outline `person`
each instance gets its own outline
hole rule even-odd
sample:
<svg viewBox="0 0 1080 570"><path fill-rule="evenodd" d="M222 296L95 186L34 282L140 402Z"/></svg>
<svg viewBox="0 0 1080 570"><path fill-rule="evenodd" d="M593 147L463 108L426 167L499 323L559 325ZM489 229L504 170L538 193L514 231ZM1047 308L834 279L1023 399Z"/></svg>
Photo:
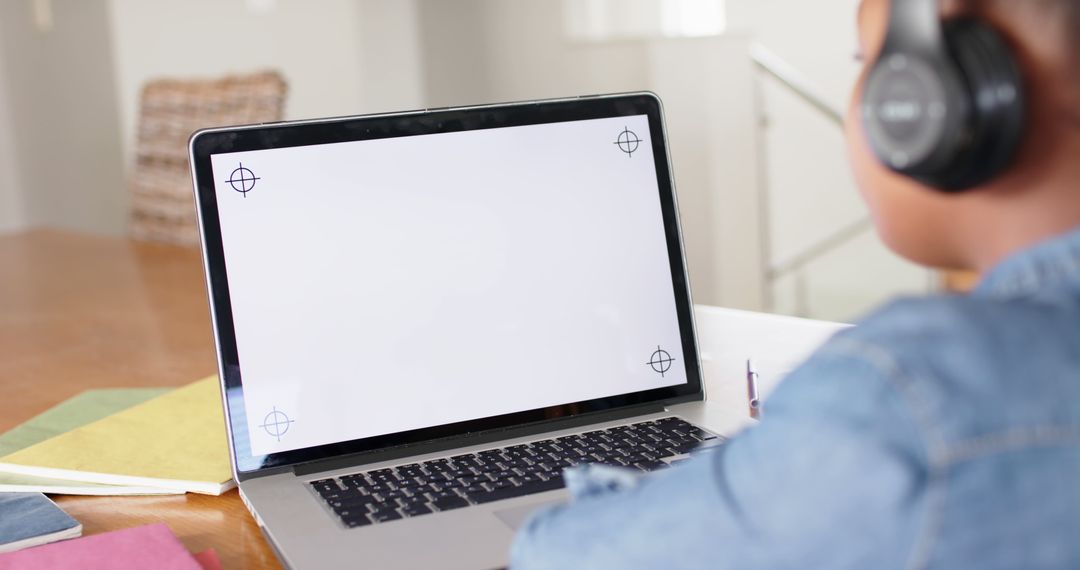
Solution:
<svg viewBox="0 0 1080 570"><path fill-rule="evenodd" d="M1002 171L965 192L943 192L885 166L872 149L861 103L869 75L889 29L891 0L862 0L857 19L866 68L857 84L846 127L851 162L882 239L897 253L926 266L978 271L982 281L970 295L947 294L897 300L835 337L780 384L769 400L765 419L717 448L676 466L643 477L601 469L566 473L573 500L535 514L520 530L511 549L511 568L518 570L566 568L831 568L1080 568L1080 75L1080 0L976 0L939 2L941 21L971 18L999 32L1022 76L1025 122L1017 151Z"/></svg>

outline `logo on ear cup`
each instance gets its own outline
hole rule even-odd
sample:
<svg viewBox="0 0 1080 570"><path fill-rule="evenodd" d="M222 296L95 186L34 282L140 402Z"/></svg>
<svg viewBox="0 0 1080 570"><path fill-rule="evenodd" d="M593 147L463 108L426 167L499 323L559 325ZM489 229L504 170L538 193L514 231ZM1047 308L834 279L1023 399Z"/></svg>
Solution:
<svg viewBox="0 0 1080 570"><path fill-rule="evenodd" d="M891 169L907 174L904 169L917 168L933 161L948 138L946 123L946 89L929 62L903 55L891 55L886 64L876 67L868 83L863 106L864 121L872 148L876 156Z"/></svg>
<svg viewBox="0 0 1080 570"><path fill-rule="evenodd" d="M919 103L908 100L890 100L882 103L880 107L878 115L879 119L891 123L910 123L916 121L921 118L923 112L922 107Z"/></svg>

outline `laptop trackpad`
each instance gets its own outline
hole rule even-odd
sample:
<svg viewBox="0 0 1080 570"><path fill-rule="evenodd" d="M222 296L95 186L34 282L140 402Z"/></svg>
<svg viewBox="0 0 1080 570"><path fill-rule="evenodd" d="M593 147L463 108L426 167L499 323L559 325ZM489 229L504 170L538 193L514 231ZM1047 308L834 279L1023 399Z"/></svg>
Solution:
<svg viewBox="0 0 1080 570"><path fill-rule="evenodd" d="M494 513L501 521L515 531L521 527L532 513L543 507L554 504L560 501L549 501L501 510Z"/></svg>

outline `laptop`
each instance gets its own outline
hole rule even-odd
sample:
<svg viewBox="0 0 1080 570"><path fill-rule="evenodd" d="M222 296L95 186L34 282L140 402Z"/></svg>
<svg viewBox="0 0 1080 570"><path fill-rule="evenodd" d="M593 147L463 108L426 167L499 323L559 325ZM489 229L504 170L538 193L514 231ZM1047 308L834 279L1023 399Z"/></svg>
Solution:
<svg viewBox="0 0 1080 570"><path fill-rule="evenodd" d="M505 566L515 530L538 508L567 499L562 470L585 463L609 464L644 473L663 469L723 439L709 429L687 275L661 101L648 92L209 129L192 135L189 149L233 470L242 499L284 565L299 568L495 568Z"/></svg>

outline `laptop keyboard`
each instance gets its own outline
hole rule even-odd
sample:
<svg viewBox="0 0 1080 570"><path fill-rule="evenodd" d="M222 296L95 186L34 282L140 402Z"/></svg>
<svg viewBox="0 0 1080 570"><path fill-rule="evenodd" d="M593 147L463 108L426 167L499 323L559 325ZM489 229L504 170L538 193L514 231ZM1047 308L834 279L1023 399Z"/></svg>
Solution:
<svg viewBox="0 0 1080 570"><path fill-rule="evenodd" d="M699 445L719 443L722 438L678 418L671 417L483 451L315 481L309 483L347 527L358 527L559 489L564 486L562 472L564 468L587 463L607 464L648 472L668 466L663 460L688 453Z"/></svg>

